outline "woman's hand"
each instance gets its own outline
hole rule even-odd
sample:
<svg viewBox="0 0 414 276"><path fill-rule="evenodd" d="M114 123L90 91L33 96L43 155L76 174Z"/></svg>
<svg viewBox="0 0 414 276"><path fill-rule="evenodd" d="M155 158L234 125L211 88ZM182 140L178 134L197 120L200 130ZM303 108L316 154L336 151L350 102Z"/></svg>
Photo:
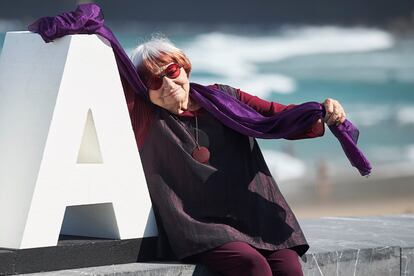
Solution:
<svg viewBox="0 0 414 276"><path fill-rule="evenodd" d="M323 102L324 108L325 106L326 114L324 120L328 125L334 125L334 124L338 125L344 122L346 118L346 115L344 110L341 104L336 100L329 98L328 98Z"/></svg>

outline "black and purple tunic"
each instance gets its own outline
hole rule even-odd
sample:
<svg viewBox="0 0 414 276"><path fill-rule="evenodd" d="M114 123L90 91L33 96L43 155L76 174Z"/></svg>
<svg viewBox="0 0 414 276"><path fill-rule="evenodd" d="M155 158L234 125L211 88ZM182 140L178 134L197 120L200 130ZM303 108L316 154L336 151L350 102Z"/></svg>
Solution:
<svg viewBox="0 0 414 276"><path fill-rule="evenodd" d="M294 249L300 257L308 250L309 246L294 215L282 195L265 162L256 140L241 134L225 126L203 109L178 115L173 114L164 109L133 100L130 94L127 98L133 125L160 235L159 242L160 249L171 248L176 258L182 259L232 241L243 241L257 248L271 250L286 248ZM290 107L275 103L267 102L228 86L218 85L225 93L230 93L264 114L277 112ZM195 115L198 123L199 144L208 148L211 155L208 164L203 164L194 159L191 154L195 147ZM317 137L324 133L323 123L316 123L312 128L304 131L302 137L292 137L292 139Z"/></svg>

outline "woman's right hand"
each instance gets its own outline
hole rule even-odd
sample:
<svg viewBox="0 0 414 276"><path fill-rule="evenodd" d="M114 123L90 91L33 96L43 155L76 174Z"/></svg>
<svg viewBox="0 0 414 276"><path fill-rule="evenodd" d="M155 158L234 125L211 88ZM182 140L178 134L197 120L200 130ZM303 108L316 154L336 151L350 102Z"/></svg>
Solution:
<svg viewBox="0 0 414 276"><path fill-rule="evenodd" d="M334 125L334 124L338 125L344 122L346 118L346 115L344 110L341 104L336 100L329 98L327 98L322 104L324 105L326 112L326 116L325 114L324 121L329 125Z"/></svg>

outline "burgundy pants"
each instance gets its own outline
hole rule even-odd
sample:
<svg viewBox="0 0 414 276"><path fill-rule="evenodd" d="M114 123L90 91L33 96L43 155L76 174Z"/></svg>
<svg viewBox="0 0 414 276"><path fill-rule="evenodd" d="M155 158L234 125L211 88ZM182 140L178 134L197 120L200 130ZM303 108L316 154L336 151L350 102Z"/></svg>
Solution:
<svg viewBox="0 0 414 276"><path fill-rule="evenodd" d="M280 276L303 276L303 274L297 253L293 250L289 249L283 249L275 251L260 250L254 248L248 244L243 242L231 242L192 257L192 260L205 265L211 270L226 276Z"/></svg>

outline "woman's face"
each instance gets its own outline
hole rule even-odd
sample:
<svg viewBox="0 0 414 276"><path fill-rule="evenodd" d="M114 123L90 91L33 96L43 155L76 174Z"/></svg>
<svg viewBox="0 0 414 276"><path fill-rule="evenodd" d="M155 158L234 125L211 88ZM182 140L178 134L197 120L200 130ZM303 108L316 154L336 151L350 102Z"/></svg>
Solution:
<svg viewBox="0 0 414 276"><path fill-rule="evenodd" d="M184 69L185 68L179 67L178 77L168 75L165 70L173 63L169 63L160 68L160 70L156 76L161 78L162 83L161 87L155 90L150 88L148 90L150 101L156 105L161 107L175 114L179 114L188 109L189 93L189 82L187 74Z"/></svg>

